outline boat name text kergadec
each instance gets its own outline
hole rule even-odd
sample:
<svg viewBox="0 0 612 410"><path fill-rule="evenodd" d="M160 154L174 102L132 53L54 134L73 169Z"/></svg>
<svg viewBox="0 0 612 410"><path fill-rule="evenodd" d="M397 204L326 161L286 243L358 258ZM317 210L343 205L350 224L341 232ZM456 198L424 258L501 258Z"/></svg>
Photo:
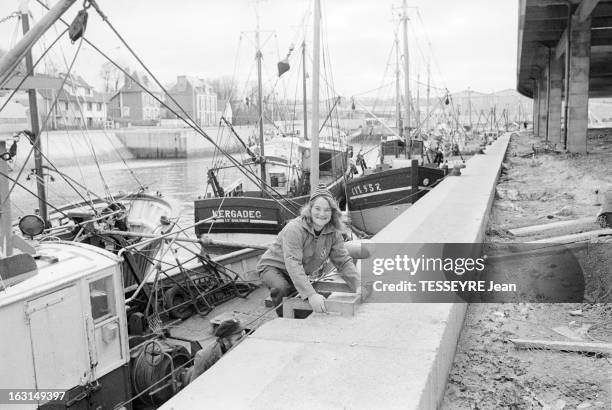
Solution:
<svg viewBox="0 0 612 410"><path fill-rule="evenodd" d="M255 210L232 210L226 209L228 210L213 210L213 217L216 218L227 218L227 219L231 218L252 219L261 219L262 215L261 211Z"/></svg>

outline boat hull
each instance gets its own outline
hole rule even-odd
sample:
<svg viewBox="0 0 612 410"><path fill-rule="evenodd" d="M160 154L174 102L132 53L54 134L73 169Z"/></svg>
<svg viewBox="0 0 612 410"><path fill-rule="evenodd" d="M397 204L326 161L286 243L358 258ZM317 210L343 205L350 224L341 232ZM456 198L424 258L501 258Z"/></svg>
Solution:
<svg viewBox="0 0 612 410"><path fill-rule="evenodd" d="M347 202L352 225L356 228L368 234L376 234L412 204L422 197L438 183L445 175L445 170L420 166L415 167L405 167L394 169L388 169L357 177L347 182Z"/></svg>
<svg viewBox="0 0 612 410"><path fill-rule="evenodd" d="M390 222L411 206L413 204L400 204L396 205L383 206L366 209L351 211L349 213L352 225L359 230L369 234L373 234L377 233L385 227Z"/></svg>
<svg viewBox="0 0 612 410"><path fill-rule="evenodd" d="M212 220L196 226L196 236L212 234L277 234L287 220L293 218L308 199L308 196L304 196L287 199L274 200L269 198L243 196L239 197L207 198L196 200L194 210L196 223L210 218ZM223 239L227 240L231 237L225 236Z"/></svg>
<svg viewBox="0 0 612 410"><path fill-rule="evenodd" d="M253 243L253 239L260 245L271 242L286 223L300 214L301 208L309 201L309 195L287 198L276 198L262 197L260 192L247 192L244 196L197 199L194 204L195 223L209 219L211 221L198 224L195 228L195 232L198 237L205 235L211 239L240 243ZM345 198L344 182L340 179L329 187L332 194L340 204L344 204ZM206 250L212 253L221 253L217 246L205 246Z"/></svg>
<svg viewBox="0 0 612 410"><path fill-rule="evenodd" d="M109 250L116 253L126 246L135 245L133 252L125 252L123 266L124 278L124 288L126 292L134 289L154 266L161 250L162 240L144 241L143 245L138 244L142 238L124 235L120 232L128 232L132 234L155 234L162 235L172 230L174 225L171 220L176 219L178 206L173 201L161 196L141 192L127 195L118 194L111 198L97 198L89 202L76 202L59 208L49 216L52 226L54 236L63 240L84 243ZM123 211L120 220L110 219L106 221L100 218L106 214ZM81 228L74 223L89 227L86 229ZM102 227L102 231L98 231L96 226ZM89 222L97 219L97 223Z"/></svg>

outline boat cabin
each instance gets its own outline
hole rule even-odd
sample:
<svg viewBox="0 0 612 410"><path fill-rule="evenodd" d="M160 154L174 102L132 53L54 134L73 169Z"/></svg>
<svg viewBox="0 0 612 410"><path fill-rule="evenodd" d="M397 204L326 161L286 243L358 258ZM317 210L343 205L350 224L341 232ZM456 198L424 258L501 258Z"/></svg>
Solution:
<svg viewBox="0 0 612 410"><path fill-rule="evenodd" d="M382 159L382 164L392 165L396 160L411 159L421 159L424 152L424 141L417 139L412 139L408 141L408 147L406 141L397 137L389 138L381 140L381 146L380 150Z"/></svg>
<svg viewBox="0 0 612 410"><path fill-rule="evenodd" d="M0 341L0 348L3 353L3 371L0 375L0 384L3 388L16 391L44 389L59 389L54 396L38 394L38 399L30 402L30 408L51 408L53 404L49 399L58 399L54 404L71 402L73 406L81 408L79 401L88 400L91 408L111 408L129 399L130 391L128 337L120 261L115 255L102 249L78 243L59 242L39 245L36 259L26 253L0 259L0 269L3 278L11 274L10 282L0 286L0 320L5 330Z"/></svg>

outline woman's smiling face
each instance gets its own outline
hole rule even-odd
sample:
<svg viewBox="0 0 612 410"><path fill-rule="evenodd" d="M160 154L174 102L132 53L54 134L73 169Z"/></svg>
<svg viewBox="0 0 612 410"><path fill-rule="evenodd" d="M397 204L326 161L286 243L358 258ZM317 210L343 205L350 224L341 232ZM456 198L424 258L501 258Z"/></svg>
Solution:
<svg viewBox="0 0 612 410"><path fill-rule="evenodd" d="M321 197L317 197L312 203L311 208L311 214L314 228L317 230L321 230L331 219L332 209L329 203L325 198Z"/></svg>

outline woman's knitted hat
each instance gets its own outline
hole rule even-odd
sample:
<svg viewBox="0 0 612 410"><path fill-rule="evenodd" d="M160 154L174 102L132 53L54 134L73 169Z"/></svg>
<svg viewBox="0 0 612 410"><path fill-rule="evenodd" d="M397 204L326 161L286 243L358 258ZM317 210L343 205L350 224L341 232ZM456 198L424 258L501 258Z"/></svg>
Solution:
<svg viewBox="0 0 612 410"><path fill-rule="evenodd" d="M317 197L324 197L328 199L333 201L335 199L334 198L330 191L326 188L325 184L319 184L317 188L313 190L312 191L310 197L310 202L314 201Z"/></svg>

